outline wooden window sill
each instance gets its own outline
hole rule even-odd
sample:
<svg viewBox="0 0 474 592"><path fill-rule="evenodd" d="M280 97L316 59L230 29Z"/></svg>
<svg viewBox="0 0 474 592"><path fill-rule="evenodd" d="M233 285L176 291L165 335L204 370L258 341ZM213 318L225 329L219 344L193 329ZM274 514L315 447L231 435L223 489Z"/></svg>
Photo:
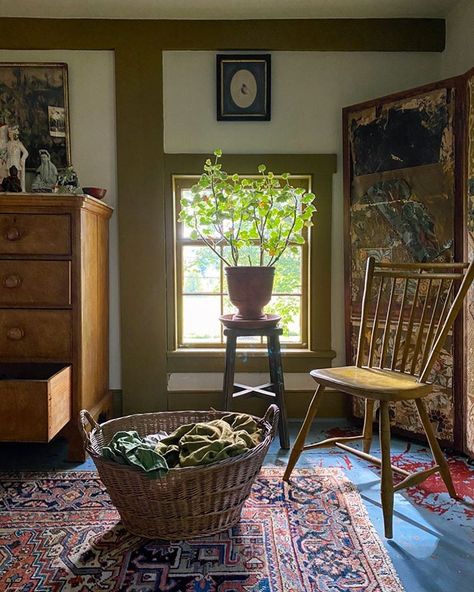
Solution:
<svg viewBox="0 0 474 592"><path fill-rule="evenodd" d="M184 348L167 352L167 373L180 372L219 372L224 370L225 349L217 348ZM282 354L283 366L286 372L308 372L315 368L328 367L336 354L333 350L283 349ZM268 356L265 348L258 349L239 348L237 352L236 371L241 372L263 372L268 370Z"/></svg>

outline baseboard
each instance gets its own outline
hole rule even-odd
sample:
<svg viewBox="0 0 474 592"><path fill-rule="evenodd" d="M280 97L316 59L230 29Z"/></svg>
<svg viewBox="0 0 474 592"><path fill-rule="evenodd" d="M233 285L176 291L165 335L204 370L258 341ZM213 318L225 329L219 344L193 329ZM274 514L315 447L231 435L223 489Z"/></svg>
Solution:
<svg viewBox="0 0 474 592"><path fill-rule="evenodd" d="M218 409L223 408L222 393L217 391L211 392L176 391L168 393L168 411L178 411L190 409L205 410L212 407ZM350 413L350 406L346 395L338 391L327 389L318 412L318 417L348 417ZM286 391L285 396L288 418L303 418L313 395L313 391ZM257 415L263 414L269 403L256 398L235 399L233 409L240 412L246 412Z"/></svg>
<svg viewBox="0 0 474 592"><path fill-rule="evenodd" d="M218 391L205 392L199 391L176 391L167 393L168 411L179 411L191 409L198 410L206 410L210 408L222 409L222 393ZM319 417L329 418L334 417L350 417L351 411L349 398L343 393L335 390L326 389L318 414ZM303 418L313 395L313 391L287 391L285 396L288 418ZM233 407L237 411L260 415L264 413L268 403L256 398L242 400L236 399ZM119 417L123 415L122 390L115 388L112 392L112 409L113 417Z"/></svg>

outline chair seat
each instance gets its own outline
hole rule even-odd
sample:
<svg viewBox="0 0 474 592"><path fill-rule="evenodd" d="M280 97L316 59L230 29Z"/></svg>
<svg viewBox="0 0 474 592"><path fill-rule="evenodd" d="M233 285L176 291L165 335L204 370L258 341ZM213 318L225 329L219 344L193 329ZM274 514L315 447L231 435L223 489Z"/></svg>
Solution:
<svg viewBox="0 0 474 592"><path fill-rule="evenodd" d="M335 387L339 390L358 396L379 400L402 400L413 399L424 396L431 391L431 385L417 382L417 377L390 370L374 368L351 366L346 367L340 367L314 370L310 373L316 382L325 386Z"/></svg>

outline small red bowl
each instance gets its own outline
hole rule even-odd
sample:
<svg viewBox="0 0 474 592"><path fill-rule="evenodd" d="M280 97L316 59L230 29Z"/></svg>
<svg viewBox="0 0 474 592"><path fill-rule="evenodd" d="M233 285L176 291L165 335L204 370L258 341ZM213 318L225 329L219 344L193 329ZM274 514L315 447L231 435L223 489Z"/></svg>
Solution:
<svg viewBox="0 0 474 592"><path fill-rule="evenodd" d="M93 197L97 199L102 199L105 197L107 190L103 188L95 187L83 187L82 189L84 193Z"/></svg>

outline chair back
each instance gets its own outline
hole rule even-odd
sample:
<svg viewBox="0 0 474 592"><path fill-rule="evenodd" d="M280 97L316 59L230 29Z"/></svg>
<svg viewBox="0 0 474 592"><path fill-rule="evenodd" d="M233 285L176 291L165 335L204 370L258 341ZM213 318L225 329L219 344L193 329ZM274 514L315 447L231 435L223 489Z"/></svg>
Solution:
<svg viewBox="0 0 474 592"><path fill-rule="evenodd" d="M462 307L463 300L474 278L474 263L396 263L376 262L375 257L369 257L367 261L356 364L362 366L389 369L416 376L420 382L426 382L458 313Z"/></svg>

